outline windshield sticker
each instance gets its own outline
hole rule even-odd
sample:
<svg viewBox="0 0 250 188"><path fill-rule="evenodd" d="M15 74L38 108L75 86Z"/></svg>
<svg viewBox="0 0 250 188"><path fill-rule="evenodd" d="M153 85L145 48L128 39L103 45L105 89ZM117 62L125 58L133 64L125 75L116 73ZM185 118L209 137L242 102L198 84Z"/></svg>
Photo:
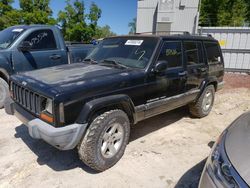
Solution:
<svg viewBox="0 0 250 188"><path fill-rule="evenodd" d="M142 46L141 45L143 42L143 40L126 40L128 41L124 44L127 45L138 46Z"/></svg>
<svg viewBox="0 0 250 188"><path fill-rule="evenodd" d="M13 29L12 32L22 32L24 30L20 28L18 29Z"/></svg>

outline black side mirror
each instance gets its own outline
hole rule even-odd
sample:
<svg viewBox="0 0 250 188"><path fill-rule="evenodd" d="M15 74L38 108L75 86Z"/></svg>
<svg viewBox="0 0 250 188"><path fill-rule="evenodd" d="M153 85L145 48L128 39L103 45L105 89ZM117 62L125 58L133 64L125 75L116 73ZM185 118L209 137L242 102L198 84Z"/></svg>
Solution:
<svg viewBox="0 0 250 188"><path fill-rule="evenodd" d="M160 73L166 71L168 67L168 65L167 61L158 61L156 65L154 70L156 73Z"/></svg>
<svg viewBox="0 0 250 188"><path fill-rule="evenodd" d="M30 51L32 47L32 44L31 43L27 41L23 41L18 47L18 50L26 52L24 51Z"/></svg>

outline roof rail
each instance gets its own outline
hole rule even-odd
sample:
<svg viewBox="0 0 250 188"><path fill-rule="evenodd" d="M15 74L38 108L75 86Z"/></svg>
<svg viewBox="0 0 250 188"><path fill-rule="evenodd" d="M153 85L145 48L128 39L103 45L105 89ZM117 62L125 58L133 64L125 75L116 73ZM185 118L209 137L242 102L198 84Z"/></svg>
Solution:
<svg viewBox="0 0 250 188"><path fill-rule="evenodd" d="M215 38L211 35L213 34L203 33L199 33L197 34L191 34L194 36L202 36L206 37Z"/></svg>
<svg viewBox="0 0 250 188"><path fill-rule="evenodd" d="M197 36L201 36L213 38L212 34L205 33L191 34L190 32L186 31L163 31L165 32L161 31L163 32L144 32L134 34L136 35L146 35L144 34L149 35L182 35Z"/></svg>
<svg viewBox="0 0 250 188"><path fill-rule="evenodd" d="M137 35L141 35L145 34L152 35L164 35L179 34L189 35L191 34L187 31L159 31L155 32L148 32L134 33Z"/></svg>

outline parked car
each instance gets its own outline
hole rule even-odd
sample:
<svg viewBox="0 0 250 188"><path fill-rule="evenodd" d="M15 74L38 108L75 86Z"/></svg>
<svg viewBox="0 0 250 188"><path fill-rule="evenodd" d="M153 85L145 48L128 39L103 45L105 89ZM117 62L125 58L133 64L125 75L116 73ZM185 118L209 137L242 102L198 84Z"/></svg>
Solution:
<svg viewBox="0 0 250 188"><path fill-rule="evenodd" d="M39 25L33 25L29 26L14 26L6 29L0 32L0 108L2 108L5 100L8 95L8 82L10 75L21 72L55 66L63 64L68 64L83 61L88 54L94 47L94 45L90 45L78 44L73 45L71 44L66 46L64 40L60 31L57 27L53 26Z"/></svg>
<svg viewBox="0 0 250 188"><path fill-rule="evenodd" d="M121 36L104 39L91 53L84 62L33 71L17 75L11 77L10 90L13 101L9 101L6 110L7 114L15 114L24 124L28 126L31 137L38 139L42 139L60 150L69 150L77 147L80 158L85 164L98 171L103 171L113 166L122 156L129 139L131 125L143 120L188 104L193 116L200 118L208 115L213 105L215 94L223 85L224 66L222 54L218 41L211 37L192 36L187 35L159 36Z"/></svg>
<svg viewBox="0 0 250 188"><path fill-rule="evenodd" d="M249 112L242 115L233 122L221 135L218 140L214 145L211 153L207 160L206 164L201 177L199 187L202 188L249 188L250 184L250 169L249 171L250 162L250 112Z"/></svg>

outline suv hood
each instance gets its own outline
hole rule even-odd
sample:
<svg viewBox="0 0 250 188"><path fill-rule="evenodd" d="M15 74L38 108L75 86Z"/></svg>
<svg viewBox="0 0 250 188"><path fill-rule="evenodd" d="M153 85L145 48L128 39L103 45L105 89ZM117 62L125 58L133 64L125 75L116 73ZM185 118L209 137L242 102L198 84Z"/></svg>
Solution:
<svg viewBox="0 0 250 188"><path fill-rule="evenodd" d="M225 145L226 152L231 162L235 169L248 185L250 186L250 133L250 112L244 114L236 120L233 123L229 128L226 136Z"/></svg>
<svg viewBox="0 0 250 188"><path fill-rule="evenodd" d="M74 63L76 64L64 65L42 69L24 73L23 75L31 78L41 82L47 85L54 86L59 84L61 85L79 81L83 80L87 80L94 77L94 78L101 77L107 75L116 73L121 72L121 70L103 66L96 65L92 65L81 63Z"/></svg>
<svg viewBox="0 0 250 188"><path fill-rule="evenodd" d="M120 83L133 79L132 73L131 69L121 69L117 68L98 65L94 65L82 63L73 63L75 64L57 66L23 73L13 76L12 79L20 84L25 84L25 87L29 88L33 90L38 91L46 96L50 96L67 95L75 93L79 93L84 91L85 94L91 94L88 92L99 93L104 92L111 89L110 87L114 88L118 88L122 86ZM134 75L138 75L138 73Z"/></svg>

